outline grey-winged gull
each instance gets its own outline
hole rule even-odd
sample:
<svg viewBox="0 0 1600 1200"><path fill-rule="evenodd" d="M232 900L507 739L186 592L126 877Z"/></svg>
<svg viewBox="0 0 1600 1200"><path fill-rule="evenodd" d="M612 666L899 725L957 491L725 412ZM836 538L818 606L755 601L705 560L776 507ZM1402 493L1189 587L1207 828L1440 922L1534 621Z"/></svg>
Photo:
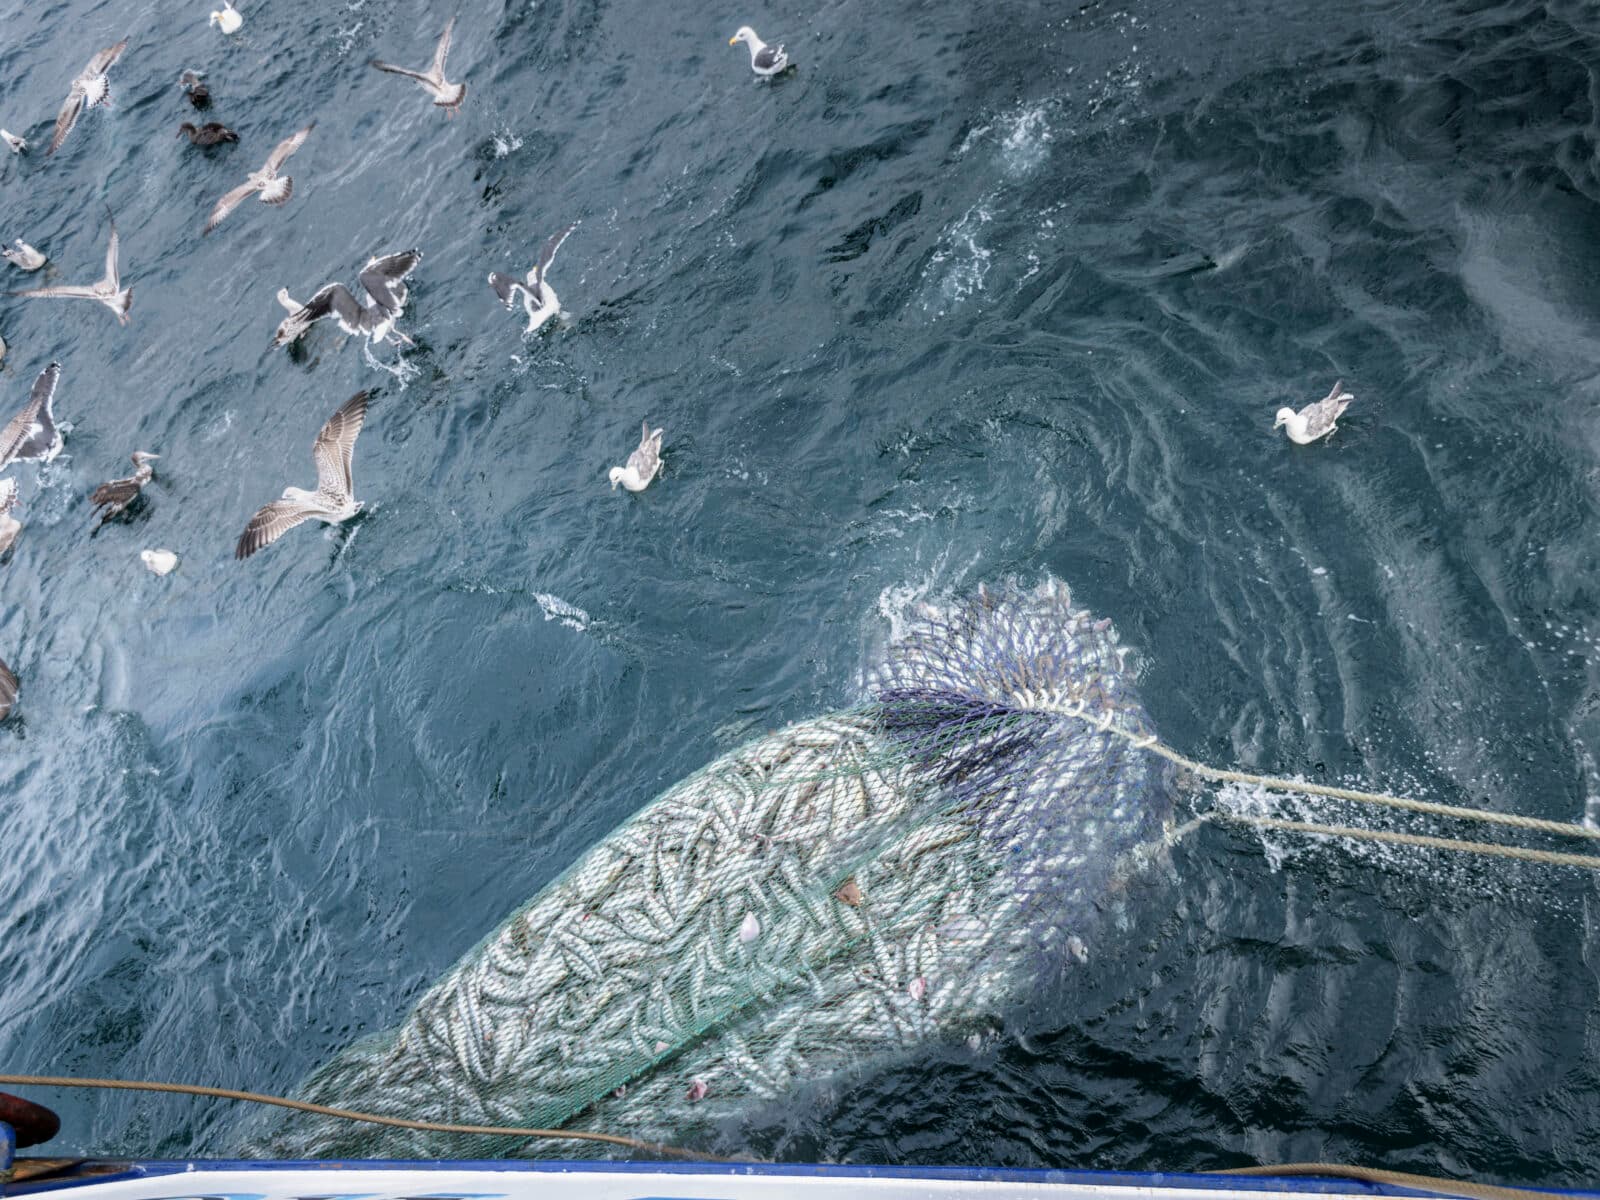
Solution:
<svg viewBox="0 0 1600 1200"><path fill-rule="evenodd" d="M137 470L130 476L112 480L98 487L91 497L91 504L95 507L99 520L94 529L95 534L110 520L124 512L139 496L143 487L153 476L153 469L150 464L160 456L144 451L136 451L130 456Z"/></svg>
<svg viewBox="0 0 1600 1200"><path fill-rule="evenodd" d="M263 506L250 521L237 543L236 558L242 560L274 541L288 530L313 518L329 524L341 523L358 513L363 506L353 495L352 458L354 445L365 418L370 393L364 391L356 394L331 417L318 434L312 449L318 477L317 491L312 492L291 486L285 489L281 499Z"/></svg>
<svg viewBox="0 0 1600 1200"><path fill-rule="evenodd" d="M129 41L125 38L113 46L102 50L92 57L81 74L72 81L68 96L58 114L47 156L55 153L75 126L84 108L112 104L106 72L120 58Z"/></svg>
<svg viewBox="0 0 1600 1200"><path fill-rule="evenodd" d="M56 423L53 413L53 400L61 369L60 363L51 362L40 374L33 385L28 402L0 432L0 470L18 461L50 461L61 451L64 436Z"/></svg>
<svg viewBox="0 0 1600 1200"><path fill-rule="evenodd" d="M546 273L561 245L577 227L575 223L548 238L542 249L537 263L523 280L497 272L491 272L487 280L508 310L514 308L519 298L529 318L525 333L533 333L560 311L559 299L546 278Z"/></svg>
<svg viewBox="0 0 1600 1200"><path fill-rule="evenodd" d="M1287 406L1277 410L1274 429L1283 425L1290 440L1297 444L1309 444L1334 432L1337 419L1354 399L1353 394L1342 391L1342 381L1337 381L1326 398L1296 412Z"/></svg>
<svg viewBox="0 0 1600 1200"><path fill-rule="evenodd" d="M399 75L417 81L434 99L434 104L444 109L447 115L453 117L463 103L467 89L465 83L450 83L445 77L445 63L451 44L454 21L453 16L446 26L437 44L431 64L426 71L420 72L372 59L369 65L380 71Z"/></svg>
<svg viewBox="0 0 1600 1200"><path fill-rule="evenodd" d="M373 343L397 341L412 345L410 338L394 329L394 324L403 313L408 294L405 281L420 262L423 253L417 249L371 258L359 273L359 284L371 300L369 305L362 305L345 286L337 282L324 285L304 304L298 306L285 289L280 289L277 298L291 313L279 325L271 344L276 347L296 341L317 320L332 317L345 333L366 337Z"/></svg>
<svg viewBox="0 0 1600 1200"><path fill-rule="evenodd" d="M123 326L128 323L131 304L132 288L120 287L119 262L119 240L114 220L108 215L110 231L105 264L105 273L102 279L91 285L58 285L7 293L13 296L39 298L76 298L96 301L106 306Z"/></svg>
<svg viewBox="0 0 1600 1200"><path fill-rule="evenodd" d="M651 430L647 420L642 424L642 437L639 447L632 452L625 467L611 467L609 474L612 491L620 484L630 492L639 492L644 490L661 470L660 454L663 429Z"/></svg>
<svg viewBox="0 0 1600 1200"><path fill-rule="evenodd" d="M750 26L742 26L729 41L730 46L744 41L750 50L752 70L759 76L770 77L779 74L789 65L789 60L783 45L770 46L761 39Z"/></svg>
<svg viewBox="0 0 1600 1200"><path fill-rule="evenodd" d="M317 123L313 121L275 146L261 170L249 174L246 182L225 194L214 207L202 232L207 235L242 202L254 193L259 193L262 202L269 205L280 205L288 201L293 194L293 180L291 176L277 174L288 159L298 150Z"/></svg>

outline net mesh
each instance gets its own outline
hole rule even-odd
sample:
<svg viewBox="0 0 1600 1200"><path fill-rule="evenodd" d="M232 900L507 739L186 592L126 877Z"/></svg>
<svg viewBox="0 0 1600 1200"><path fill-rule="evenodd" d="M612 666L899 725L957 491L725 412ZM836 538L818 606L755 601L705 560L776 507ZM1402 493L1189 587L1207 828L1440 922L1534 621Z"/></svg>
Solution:
<svg viewBox="0 0 1600 1200"><path fill-rule="evenodd" d="M695 1140L737 1110L847 1067L988 1021L1047 971L1088 953L1097 904L1115 885L1124 852L1159 837L1172 803L1164 766L1105 728L1146 732L1110 622L1091 620L1054 581L1035 589L983 589L964 605L928 610L870 678L871 700L856 709L796 724L742 747L676 784L597 844L433 986L399 1027L351 1046L306 1081L303 1099L398 1116L464 1123L601 1130L656 1140ZM576 1145L385 1129L294 1113L253 1136L243 1153L281 1157L573 1155Z"/></svg>

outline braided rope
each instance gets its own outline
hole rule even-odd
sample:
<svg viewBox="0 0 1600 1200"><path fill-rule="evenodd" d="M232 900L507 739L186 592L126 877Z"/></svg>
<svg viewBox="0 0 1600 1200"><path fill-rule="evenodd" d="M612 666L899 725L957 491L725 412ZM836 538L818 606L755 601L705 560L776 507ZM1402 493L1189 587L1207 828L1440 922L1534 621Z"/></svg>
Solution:
<svg viewBox="0 0 1600 1200"><path fill-rule="evenodd" d="M1577 854L1400 832L1321 824L1274 817L1218 812L1215 818L1223 821L1285 831L1470 853L1600 871L1600 856Z"/></svg>

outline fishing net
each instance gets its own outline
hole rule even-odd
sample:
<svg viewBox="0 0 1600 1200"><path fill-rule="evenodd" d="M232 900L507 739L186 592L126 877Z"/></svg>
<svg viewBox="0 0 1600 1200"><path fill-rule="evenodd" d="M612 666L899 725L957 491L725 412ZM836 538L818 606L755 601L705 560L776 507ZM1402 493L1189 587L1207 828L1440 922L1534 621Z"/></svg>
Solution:
<svg viewBox="0 0 1600 1200"><path fill-rule="evenodd" d="M989 1021L1048 971L1090 954L1097 902L1117 886L1131 849L1159 838L1172 801L1165 767L1110 727L1143 736L1146 726L1111 625L1073 607L1065 586L1052 582L1032 591L1007 586L946 609L928 609L869 679L870 701L845 712L802 722L739 748L673 786L585 854L426 992L400 1027L351 1046L306 1081L303 1099L402 1117L471 1124L597 1130L656 1140L692 1141L732 1114L833 1072ZM252 1139L244 1153L282 1157L573 1155L573 1142L530 1142L379 1128L293 1113Z"/></svg>

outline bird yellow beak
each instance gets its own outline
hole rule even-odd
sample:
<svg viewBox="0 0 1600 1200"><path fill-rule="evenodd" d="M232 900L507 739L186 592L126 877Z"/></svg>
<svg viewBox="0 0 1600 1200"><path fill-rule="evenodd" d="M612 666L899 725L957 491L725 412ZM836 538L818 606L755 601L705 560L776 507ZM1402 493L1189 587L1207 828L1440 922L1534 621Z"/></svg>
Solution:
<svg viewBox="0 0 1600 1200"><path fill-rule="evenodd" d="M728 43L730 46L735 45L738 41L737 36L733 36L735 37L730 38Z"/></svg>

